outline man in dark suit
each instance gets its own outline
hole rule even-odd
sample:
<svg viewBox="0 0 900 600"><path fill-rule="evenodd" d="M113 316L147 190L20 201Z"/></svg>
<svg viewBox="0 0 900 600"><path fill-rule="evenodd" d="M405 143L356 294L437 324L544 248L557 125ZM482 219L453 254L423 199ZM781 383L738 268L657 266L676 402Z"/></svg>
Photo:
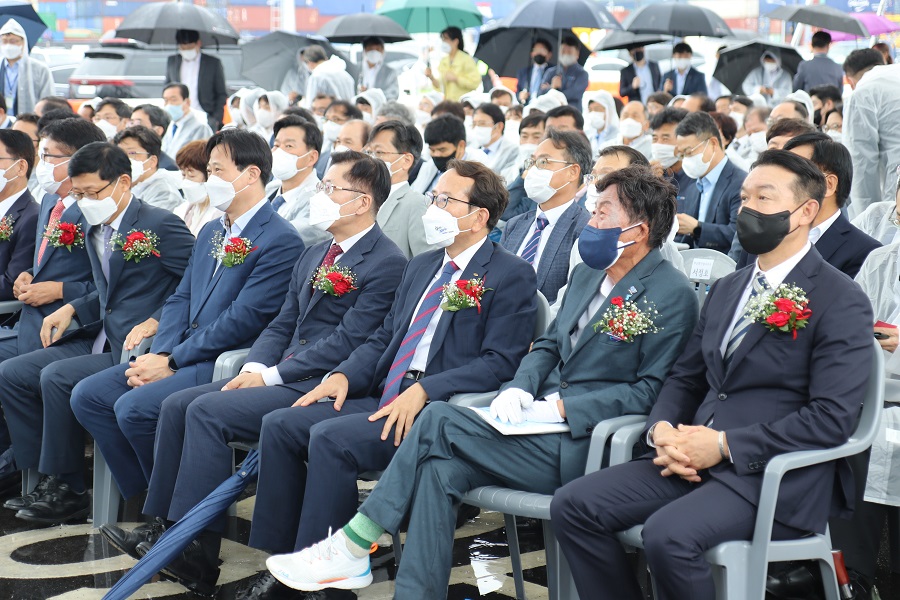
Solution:
<svg viewBox="0 0 900 600"><path fill-rule="evenodd" d="M725 155L722 139L715 121L705 111L687 115L676 128L676 141L675 156L680 159L682 169L687 176L695 180L695 185L689 187L684 193L684 205L678 207L678 236L675 241L688 244L691 248L710 248L726 253L730 250L735 233L735 224L740 202L740 191L746 173L736 167Z"/></svg>
<svg viewBox="0 0 900 600"><path fill-rule="evenodd" d="M104 456L123 497L130 498L146 489L151 476L160 406L170 394L211 382L215 360L222 352L250 345L279 310L289 285L291 268L304 247L294 227L275 213L265 194L265 183L271 176L271 154L260 136L242 130L232 129L216 135L206 144L210 171L239 189L220 220L207 223L198 235L191 258L176 291L166 300L159 319L151 317L127 341L128 346L138 343L142 337L154 336L150 352L126 364L115 365L80 382L71 393L71 407L76 417L90 434Z"/></svg>
<svg viewBox="0 0 900 600"><path fill-rule="evenodd" d="M643 542L659 599L715 598L712 574L703 552L724 541L751 540L766 462L786 452L834 447L846 442L853 429L864 397L872 354L872 305L857 284L826 263L808 241L809 230L825 194L825 178L812 162L789 152L775 150L762 153L743 185L745 200L738 228L744 246L758 249L758 263L719 280L709 292L698 324L650 414L645 439L655 452L575 481L558 491L551 506L552 524L572 570L580 596L593 598L638 599L644 597L615 533L643 523ZM797 538L810 531L823 532L830 513L846 513L854 479L844 461L807 467L787 474L781 483L772 536L775 540ZM801 289L811 312L803 328L792 333L769 329L757 313L781 284ZM780 213L790 213L788 224L780 219Z"/></svg>
<svg viewBox="0 0 900 600"><path fill-rule="evenodd" d="M546 70L540 88L540 94L542 95L551 89L557 90L566 96L569 106L581 110L583 95L589 84L589 76L587 72L578 62L582 45L575 36L567 36L562 39L559 52L559 64Z"/></svg>
<svg viewBox="0 0 900 600"><path fill-rule="evenodd" d="M653 93L661 89L662 79L658 63L646 58L645 49L642 45L628 50L632 60L632 64L626 66L620 72L619 96L623 98L627 97L629 101L639 101L646 106L649 96Z"/></svg>
<svg viewBox="0 0 900 600"><path fill-rule="evenodd" d="M117 363L126 337L134 327L152 317L158 319L164 301L174 291L187 265L194 239L180 218L167 211L146 205L131 195L131 164L125 152L111 144L95 142L82 147L68 162L68 174L72 181L72 193L89 225L83 238L91 263L96 290L68 303L44 319L40 335L44 348L0 363L0 399L12 438L16 464L21 469L36 468L44 475L33 493L7 501L3 506L18 510L17 517L40 523L58 523L86 516L90 502L84 487L83 433L69 406L70 392L79 381ZM75 317L83 327L64 336Z"/></svg>
<svg viewBox="0 0 900 600"><path fill-rule="evenodd" d="M532 45L530 57L532 63L517 72L517 97L522 104L527 104L540 95L540 90L544 75L547 70L555 66L551 61L553 53L551 43L541 38L536 38Z"/></svg>
<svg viewBox="0 0 900 600"><path fill-rule="evenodd" d="M590 213L575 201L575 197L592 166L591 148L585 137L580 133L549 129L545 138L534 152L525 172L524 183L526 195L536 203L534 208L509 220L500 241L502 247L521 257L535 268L538 288L551 304L556 300L559 289L566 284L569 270L569 259L572 247L590 218Z"/></svg>
<svg viewBox="0 0 900 600"><path fill-rule="evenodd" d="M798 136L790 140L783 148L812 161L825 176L826 190L824 199L810 229L810 241L825 261L852 278L856 277L864 261L871 251L881 246L880 242L862 232L843 215L841 210L849 197L853 173L851 156L846 147L822 133L811 133ZM742 249L736 268L742 268L756 261L756 257Z"/></svg>
<svg viewBox="0 0 900 600"><path fill-rule="evenodd" d="M0 189L0 301L14 299L14 283L20 274L31 265L35 247L35 240L39 208L26 187L35 161L33 144L27 134L9 129L0 129L0 179L4 185Z"/></svg>
<svg viewBox="0 0 900 600"><path fill-rule="evenodd" d="M603 178L597 210L580 245L587 263L576 266L559 314L491 404L491 415L501 422L568 423L568 433L504 436L471 409L435 403L425 409L373 492L346 527L330 539L340 562L348 554L362 558L348 561L350 577L365 571L369 562L361 546L370 547L369 537L386 530L396 532L407 514L410 519L404 556L396 582L397 598L445 598L450 572L455 507L463 493L480 486L495 484L547 495L584 473L592 429L600 421L625 414L648 414L670 369L689 338L697 319L697 298L683 274L662 258L659 250L674 217L674 188L642 167L629 167ZM622 297L648 311L659 309L653 320L656 331L618 342L596 326ZM325 578L308 548L303 554L271 557L267 563L275 577L295 588L311 590ZM345 587L344 573L333 573L335 587ZM617 258L616 247L624 247Z"/></svg>
<svg viewBox="0 0 900 600"><path fill-rule="evenodd" d="M198 32L194 30L184 29L176 31L176 42L178 46L178 54L170 56L167 61L164 85L172 83L183 83L188 87L190 96L206 114L208 123L213 132L218 131L223 125L224 109L228 96L224 72L221 61L212 55L201 52L202 43Z"/></svg>
<svg viewBox="0 0 900 600"><path fill-rule="evenodd" d="M708 93L705 76L693 67L691 62L693 54L692 49L687 43L681 42L673 46L672 63L674 68L663 75L663 86L662 90L673 95L689 95L699 92L704 94Z"/></svg>

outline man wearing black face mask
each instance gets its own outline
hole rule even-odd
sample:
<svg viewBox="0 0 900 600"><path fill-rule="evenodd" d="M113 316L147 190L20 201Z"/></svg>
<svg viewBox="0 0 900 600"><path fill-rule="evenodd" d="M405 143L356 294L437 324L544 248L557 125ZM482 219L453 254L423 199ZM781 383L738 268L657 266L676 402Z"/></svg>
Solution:
<svg viewBox="0 0 900 600"><path fill-rule="evenodd" d="M658 63L648 60L643 45L629 49L629 53L633 60L632 64L623 68L620 73L620 79L619 96L628 97L629 101L639 101L646 105L650 95L661 89L661 74Z"/></svg>
<svg viewBox="0 0 900 600"><path fill-rule="evenodd" d="M736 227L743 246L758 253L757 262L718 281L710 290L692 337L665 383L648 419L644 441L655 450L631 462L601 470L558 490L551 506L552 524L571 566L580 597L630 599L644 598L615 533L639 524L659 599L715 598L715 584L704 552L721 542L752 539L764 472L770 459L788 452L836 447L846 442L854 427L865 395L873 352L871 303L856 283L826 263L807 238L826 189L825 177L811 161L790 152L775 150L762 153L741 187L742 207ZM847 516L845 497L854 479L844 460L811 466L788 473L781 481L771 539L793 539L824 530L832 508ZM772 299L804 295L801 327L780 320L781 308Z"/></svg>
<svg viewBox="0 0 900 600"><path fill-rule="evenodd" d="M462 120L454 115L447 114L434 118L426 127L423 134L424 142L429 148L431 159L423 164L416 179L411 185L412 189L421 195L434 189L438 179L447 169L449 162L455 159L470 160L484 164L488 161L486 156L480 149L467 147L465 126Z"/></svg>
<svg viewBox="0 0 900 600"><path fill-rule="evenodd" d="M539 95L540 87L544 74L548 68L555 66L551 61L553 53L551 43L538 37L533 43L530 56L532 64L519 70L517 74L517 95L520 102L526 104Z"/></svg>

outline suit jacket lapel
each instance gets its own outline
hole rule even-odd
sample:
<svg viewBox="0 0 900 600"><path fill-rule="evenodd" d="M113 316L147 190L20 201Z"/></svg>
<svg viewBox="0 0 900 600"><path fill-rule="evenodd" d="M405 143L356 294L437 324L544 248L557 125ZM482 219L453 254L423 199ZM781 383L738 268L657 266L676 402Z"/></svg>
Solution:
<svg viewBox="0 0 900 600"><path fill-rule="evenodd" d="M408 185L402 188L395 193L390 195L383 205L379 208L378 213L379 221L382 223L387 223L395 209L397 208L409 189Z"/></svg>
<svg viewBox="0 0 900 600"><path fill-rule="evenodd" d="M532 226L537 210L533 210L526 213L519 225L515 230L510 232L508 248L511 253L517 255L521 246L525 239L529 237L533 230Z"/></svg>
<svg viewBox="0 0 900 600"><path fill-rule="evenodd" d="M571 311L568 311L561 320L562 315L558 315L557 319L562 327L558 327L562 338L562 354L567 359L574 351L574 347L571 346L571 334L578 325L578 321L587 309L591 301L595 298L606 275L605 271L601 271L591 268L588 281L585 285L584 292L578 298ZM585 333L580 337L585 337Z"/></svg>
<svg viewBox="0 0 900 600"><path fill-rule="evenodd" d="M543 252L541 253L542 259L538 264L537 277L537 285L540 290L549 274L552 264L552 260L543 260L543 257L551 258L555 256L572 223L580 208L577 203L573 202L571 206L565 210L553 227L547 240Z"/></svg>
<svg viewBox="0 0 900 600"><path fill-rule="evenodd" d="M123 242L128 233L133 229L135 224L138 220L141 205L139 199L133 198L132 199L125 211L122 221L119 228L114 235L120 236ZM109 279L108 292L114 290L125 264L124 255L120 248L116 248L116 250L111 252L109 267ZM100 257L101 262L102 264L102 255Z"/></svg>
<svg viewBox="0 0 900 600"><path fill-rule="evenodd" d="M307 268L307 276L301 287L301 297L299 300L299 306L303 306L304 301L306 305L305 308L301 308L300 313L304 319L308 315L312 308L321 298L324 293L319 290L315 290L312 286L311 281L318 269L321 265L331 246L327 244L325 251L312 258L315 262ZM351 249L351 253L356 249L356 245Z"/></svg>
<svg viewBox="0 0 900 600"><path fill-rule="evenodd" d="M850 231L850 224L843 215L839 215L837 219L820 238L815 244L815 248L827 263L844 242L844 236Z"/></svg>
<svg viewBox="0 0 900 600"><path fill-rule="evenodd" d="M724 167L715 186L708 206L706 215L702 215L697 218L701 221L712 222L711 215L715 215L719 203L724 197L724 192L730 182L733 170L730 160Z"/></svg>
<svg viewBox="0 0 900 600"><path fill-rule="evenodd" d="M351 270L363 261L365 255L371 250L382 233L377 225L357 242L346 254L342 254L336 264L340 267ZM324 297L324 292L315 289L306 311L307 313ZM323 254L316 267L320 265L325 255Z"/></svg>

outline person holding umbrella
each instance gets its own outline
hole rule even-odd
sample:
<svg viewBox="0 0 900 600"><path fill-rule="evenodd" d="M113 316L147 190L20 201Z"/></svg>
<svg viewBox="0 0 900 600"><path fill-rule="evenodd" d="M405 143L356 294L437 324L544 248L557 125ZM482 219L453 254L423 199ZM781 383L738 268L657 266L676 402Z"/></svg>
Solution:
<svg viewBox="0 0 900 600"><path fill-rule="evenodd" d="M696 92L708 93L705 78L702 73L693 68L692 61L693 52L691 46L681 41L673 47L672 61L673 69L664 75L663 91L676 95L690 95Z"/></svg>
<svg viewBox="0 0 900 600"><path fill-rule="evenodd" d="M195 102L194 109L202 110L206 116L211 131L218 131L223 124L224 108L228 96L223 67L219 59L208 54L201 53L202 44L199 31L184 29L177 31L175 37L179 52L167 59L165 85L176 82L184 83L189 91L190 96Z"/></svg>
<svg viewBox="0 0 900 600"><path fill-rule="evenodd" d="M517 87L519 101L523 104L527 104L539 95L541 85L545 71L555 66L550 62L553 54L551 43L544 39L538 38L533 42L530 56L532 64L521 69L517 75L518 82Z"/></svg>
<svg viewBox="0 0 900 600"><path fill-rule="evenodd" d="M644 46L636 46L628 50L633 62L621 70L620 74L619 95L646 104L651 94L661 88L661 75L658 63L647 59Z"/></svg>
<svg viewBox="0 0 900 600"><path fill-rule="evenodd" d="M360 94L372 88L378 88L383 92L386 99L392 101L399 97L399 90L398 77L396 71L384 63L385 55L385 44L381 38L373 36L362 41L365 59L360 77L358 89Z"/></svg>
<svg viewBox="0 0 900 600"><path fill-rule="evenodd" d="M452 25L441 32L441 48L447 55L439 62L438 71L440 79L436 78L430 66L426 68L425 75L435 88L442 91L446 100L457 102L463 95L476 89L481 81L481 77L474 59L464 51L464 42L461 29Z"/></svg>
<svg viewBox="0 0 900 600"><path fill-rule="evenodd" d="M35 105L41 98L53 95L53 81L47 66L38 61L32 61L29 56L29 44L24 28L14 19L9 19L0 29L0 54L3 58L0 62L0 80L3 84L3 95L6 102L7 114L13 116L23 113L34 112Z"/></svg>
<svg viewBox="0 0 900 600"><path fill-rule="evenodd" d="M570 106L580 109L583 96L589 83L589 75L578 62L581 44L572 34L562 38L559 53L559 65L549 69L544 75L540 93L542 95L552 89L558 90L565 95Z"/></svg>
<svg viewBox="0 0 900 600"><path fill-rule="evenodd" d="M748 74L743 83L742 87L745 95L759 94L764 97L768 105L773 107L779 104L786 96L792 92L792 79L789 73L782 68L781 59L775 52L765 51L760 58L760 65Z"/></svg>

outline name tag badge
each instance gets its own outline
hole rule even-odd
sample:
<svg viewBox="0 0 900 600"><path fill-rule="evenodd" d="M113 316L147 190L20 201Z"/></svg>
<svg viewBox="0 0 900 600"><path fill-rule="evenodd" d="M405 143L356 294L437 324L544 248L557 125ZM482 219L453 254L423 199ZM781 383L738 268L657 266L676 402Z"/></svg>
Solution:
<svg viewBox="0 0 900 600"><path fill-rule="evenodd" d="M712 267L714 262L712 259L697 259L692 262L689 278L691 280L698 281L696 280L706 281L710 280Z"/></svg>
<svg viewBox="0 0 900 600"><path fill-rule="evenodd" d="M8 114L11 110L12 111L15 100L15 96L12 96L6 95L4 96Z"/></svg>

